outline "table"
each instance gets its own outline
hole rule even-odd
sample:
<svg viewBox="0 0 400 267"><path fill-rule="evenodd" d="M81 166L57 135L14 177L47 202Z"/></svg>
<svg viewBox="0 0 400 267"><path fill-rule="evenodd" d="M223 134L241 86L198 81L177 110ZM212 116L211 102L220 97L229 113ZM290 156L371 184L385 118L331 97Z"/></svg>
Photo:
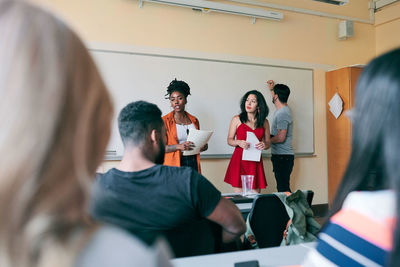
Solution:
<svg viewBox="0 0 400 267"><path fill-rule="evenodd" d="M308 251L315 247L316 243L314 242L284 247L275 247L271 248L257 249L233 252L213 254L201 256L179 258L171 260L174 267L214 267L212 266L221 267L233 267L234 263L253 260L258 260L260 267L298 265L302 263Z"/></svg>
<svg viewBox="0 0 400 267"><path fill-rule="evenodd" d="M254 198L259 194L254 194L246 196L241 196L241 194L235 193L224 193L226 194L222 194L222 196L227 198L233 202L234 202L241 212L244 219L246 220L247 217L252 207L252 205Z"/></svg>
<svg viewBox="0 0 400 267"><path fill-rule="evenodd" d="M220 195L228 199L229 199L235 203L249 203L253 202L254 198L258 195L262 195L260 194L253 194L244 196L239 193L224 193Z"/></svg>
<svg viewBox="0 0 400 267"><path fill-rule="evenodd" d="M253 203L235 203L235 204L239 209L242 213L249 213L252 207Z"/></svg>

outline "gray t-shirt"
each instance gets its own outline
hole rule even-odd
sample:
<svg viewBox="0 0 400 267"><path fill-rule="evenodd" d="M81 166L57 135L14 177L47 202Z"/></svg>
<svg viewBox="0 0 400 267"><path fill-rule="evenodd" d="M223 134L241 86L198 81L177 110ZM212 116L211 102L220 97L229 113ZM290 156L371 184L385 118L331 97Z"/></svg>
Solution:
<svg viewBox="0 0 400 267"><path fill-rule="evenodd" d="M151 267L171 267L172 265L169 260L170 256L170 253L166 243L162 240L160 240L151 247L146 245L135 237L121 229L111 226L102 226L95 232L80 254L77 258L74 267L112 267L116 266L121 267L132 267L136 266Z"/></svg>
<svg viewBox="0 0 400 267"><path fill-rule="evenodd" d="M294 154L292 146L293 123L291 112L288 106L281 107L279 110L275 111L271 129L271 134L277 136L278 130L287 130L287 134L284 143L279 143L271 144L271 153L279 155L292 155Z"/></svg>

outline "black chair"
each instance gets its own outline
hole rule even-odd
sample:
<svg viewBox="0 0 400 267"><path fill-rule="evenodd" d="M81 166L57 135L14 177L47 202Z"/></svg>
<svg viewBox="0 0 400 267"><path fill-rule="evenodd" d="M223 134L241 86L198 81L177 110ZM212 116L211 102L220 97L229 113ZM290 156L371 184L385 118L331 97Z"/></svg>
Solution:
<svg viewBox="0 0 400 267"><path fill-rule="evenodd" d="M177 228L169 230L163 232L163 234L168 241L176 258L183 257L203 255L215 253L221 251L222 243L222 230L221 226L206 219L202 219L202 220Z"/></svg>
<svg viewBox="0 0 400 267"><path fill-rule="evenodd" d="M259 248L264 248L278 246L280 245L283 238L283 233L286 228L289 217L283 204L277 196L273 194L267 194L265 195L260 195L254 199L252 209L249 214L249 219L250 225L258 244ZM302 191L306 194L307 201L311 207L314 192L310 190L306 191ZM244 247L249 249L249 244L245 242Z"/></svg>

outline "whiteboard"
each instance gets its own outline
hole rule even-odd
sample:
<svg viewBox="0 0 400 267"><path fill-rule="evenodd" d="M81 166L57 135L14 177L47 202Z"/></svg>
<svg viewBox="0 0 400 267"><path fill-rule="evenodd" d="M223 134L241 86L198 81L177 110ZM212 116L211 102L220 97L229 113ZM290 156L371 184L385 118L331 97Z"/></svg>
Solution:
<svg viewBox="0 0 400 267"><path fill-rule="evenodd" d="M199 119L201 129L215 131L210 139L208 151L202 152L202 157L230 157L234 148L228 145L226 141L230 122L233 116L240 113L240 99L247 91L255 89L263 93L270 110L268 118L271 126L275 108L271 101L271 96L265 82L270 79L288 85L291 90L288 102L294 120L293 127L293 146L296 155L314 154L313 103L313 69L275 66L265 64L215 59L206 59L177 56L116 51L98 50L92 49L91 51L113 99L115 110L111 139L108 145L106 159L120 159L123 154L123 146L118 132L117 117L120 110L127 104L133 101L144 100L157 104L164 116L172 110L168 100L164 97L168 84L175 78L186 81L191 89L191 95L188 96L186 110Z"/></svg>

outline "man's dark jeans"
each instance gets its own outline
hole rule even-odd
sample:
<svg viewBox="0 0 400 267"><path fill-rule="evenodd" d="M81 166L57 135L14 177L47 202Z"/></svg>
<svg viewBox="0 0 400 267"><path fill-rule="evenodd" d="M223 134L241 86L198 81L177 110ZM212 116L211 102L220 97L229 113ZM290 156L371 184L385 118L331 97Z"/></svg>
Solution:
<svg viewBox="0 0 400 267"><path fill-rule="evenodd" d="M277 184L277 188L278 192L291 192L290 187L290 175L292 171L294 163L294 155L279 155L273 154L271 158L271 159L273 166L273 170Z"/></svg>

